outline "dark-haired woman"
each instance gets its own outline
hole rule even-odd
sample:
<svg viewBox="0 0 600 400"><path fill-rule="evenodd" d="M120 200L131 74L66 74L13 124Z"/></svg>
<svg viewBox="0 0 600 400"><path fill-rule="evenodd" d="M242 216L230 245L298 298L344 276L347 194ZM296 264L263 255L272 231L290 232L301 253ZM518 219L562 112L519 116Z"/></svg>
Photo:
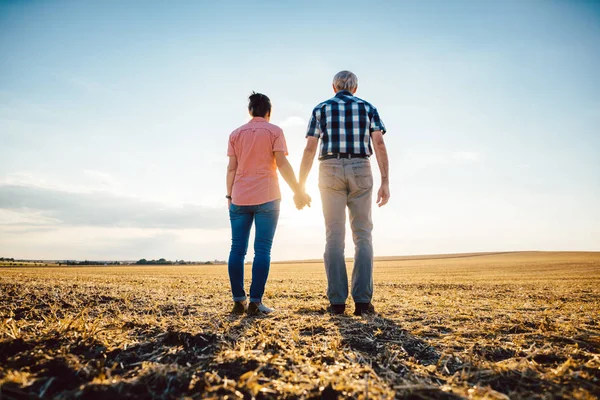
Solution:
<svg viewBox="0 0 600 400"><path fill-rule="evenodd" d="M228 268L234 304L232 312L240 314L246 312L250 314L269 313L274 310L261 303L270 267L271 248L279 216L281 195L278 180L277 169L294 192L297 207L310 203L310 199L299 186L293 170L286 157L288 153L282 128L270 123L271 107L270 99L265 94L253 93L249 98L248 109L252 119L231 133L228 148L229 163L227 173L227 195L232 233L232 244L228 264ZM252 267L252 280L250 288L250 302L248 305L244 284L244 261L248 246L250 232L253 222L255 226L254 259Z"/></svg>

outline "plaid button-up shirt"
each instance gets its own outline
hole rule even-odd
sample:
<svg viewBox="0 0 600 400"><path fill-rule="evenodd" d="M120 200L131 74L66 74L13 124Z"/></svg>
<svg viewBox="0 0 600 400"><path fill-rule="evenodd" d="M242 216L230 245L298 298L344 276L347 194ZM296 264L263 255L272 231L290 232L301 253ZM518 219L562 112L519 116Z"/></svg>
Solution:
<svg viewBox="0 0 600 400"><path fill-rule="evenodd" d="M375 107L360 98L354 96L348 91L339 91L334 97L321 103L314 108L309 124L306 137L316 137L321 139L321 144L319 157L333 154L346 153L364 156L369 156L373 154L371 143L371 133L378 130L385 133L386 129Z"/></svg>

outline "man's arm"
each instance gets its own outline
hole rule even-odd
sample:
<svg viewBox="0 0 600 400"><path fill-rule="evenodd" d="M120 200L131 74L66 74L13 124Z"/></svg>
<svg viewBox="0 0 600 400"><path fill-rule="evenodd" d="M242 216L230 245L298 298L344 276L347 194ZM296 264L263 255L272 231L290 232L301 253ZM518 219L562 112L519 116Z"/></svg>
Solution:
<svg viewBox="0 0 600 400"><path fill-rule="evenodd" d="M389 163L386 146L383 137L383 132L378 130L371 133L371 138L373 142L374 150L381 175L381 185L377 197L377 203L379 207L384 206L388 202L390 197L389 182Z"/></svg>
<svg viewBox="0 0 600 400"><path fill-rule="evenodd" d="M227 169L226 183L227 189L227 195L231 197L234 182L237 169L237 158L234 156L229 156L229 161ZM229 200L229 203L231 203L231 200Z"/></svg>
<svg viewBox="0 0 600 400"><path fill-rule="evenodd" d="M299 173L299 183L302 189L304 190L307 179L312 167L317 150L318 146L318 138L310 135L307 139L306 147L305 147Z"/></svg>

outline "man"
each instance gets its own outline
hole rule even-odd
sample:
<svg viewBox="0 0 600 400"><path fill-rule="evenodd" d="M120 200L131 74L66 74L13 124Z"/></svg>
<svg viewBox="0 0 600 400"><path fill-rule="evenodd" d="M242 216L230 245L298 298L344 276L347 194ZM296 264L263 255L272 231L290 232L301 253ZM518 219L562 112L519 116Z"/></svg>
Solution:
<svg viewBox="0 0 600 400"><path fill-rule="evenodd" d="M344 314L348 292L348 281L344 255L345 241L346 207L348 208L355 247L354 267L352 275L352 297L355 303L355 315L376 312L371 302L373 291L373 273L372 220L371 216L373 180L369 158L375 151L381 175L381 184L377 196L377 203L380 207L386 204L390 198L387 152L383 138L386 129L375 107L354 95L358 86L357 76L349 71L341 71L334 76L333 83L334 97L319 104L313 110L306 135L307 141L300 169L300 186L304 189L320 141L319 164L319 183L326 229L326 244L324 260L328 282L327 294L330 302L329 310L335 314ZM299 207L306 202L299 195L296 200Z"/></svg>

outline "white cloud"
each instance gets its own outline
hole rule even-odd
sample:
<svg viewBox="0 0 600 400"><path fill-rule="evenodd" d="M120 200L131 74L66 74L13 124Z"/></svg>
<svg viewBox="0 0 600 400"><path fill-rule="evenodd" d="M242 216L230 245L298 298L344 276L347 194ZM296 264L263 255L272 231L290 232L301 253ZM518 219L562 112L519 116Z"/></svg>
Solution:
<svg viewBox="0 0 600 400"><path fill-rule="evenodd" d="M290 116L279 123L278 125L282 127L282 128L301 127L305 127L307 123L306 120L298 116Z"/></svg>
<svg viewBox="0 0 600 400"><path fill-rule="evenodd" d="M111 190L115 190L119 188L121 184L118 180L111 175L107 173L95 170L89 170L87 169L82 172L94 182L107 189Z"/></svg>
<svg viewBox="0 0 600 400"><path fill-rule="evenodd" d="M294 113L305 113L310 112L310 108L302 103L295 100L287 98L277 102L277 109L281 109L283 111L288 111Z"/></svg>
<svg viewBox="0 0 600 400"><path fill-rule="evenodd" d="M117 194L122 187L121 182L115 177L107 173L95 170L87 169L82 171L84 179L80 184L67 183L48 178L38 174L34 174L27 172L17 172L9 173L0 179L0 186L5 185L11 185L33 187L75 193L91 193L101 191Z"/></svg>
<svg viewBox="0 0 600 400"><path fill-rule="evenodd" d="M0 209L0 225L8 225L18 227L20 226L29 228L33 226L48 226L60 223L60 221L48 215L43 211L34 209L22 208L18 210L6 209Z"/></svg>
<svg viewBox="0 0 600 400"><path fill-rule="evenodd" d="M187 204L176 207L132 197L120 196L104 191L85 193L73 192L36 186L8 185L0 185L0 210L5 211L0 216L0 224L12 224L17 220L20 225L45 225L51 223L55 225L76 226L125 227L183 229L219 229L228 227L227 217L222 209L201 206L193 204Z"/></svg>
<svg viewBox="0 0 600 400"><path fill-rule="evenodd" d="M32 174L25 172L18 172L6 174L4 178L0 179L0 185L15 185L36 186L50 188L50 184L44 179Z"/></svg>

